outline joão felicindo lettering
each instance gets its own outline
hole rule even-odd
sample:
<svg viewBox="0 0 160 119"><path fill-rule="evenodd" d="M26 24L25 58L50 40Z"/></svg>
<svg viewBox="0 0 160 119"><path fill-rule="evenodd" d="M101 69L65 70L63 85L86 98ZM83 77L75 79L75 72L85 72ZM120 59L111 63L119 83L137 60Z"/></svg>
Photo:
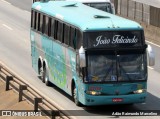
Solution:
<svg viewBox="0 0 160 119"><path fill-rule="evenodd" d="M136 36L133 36L133 38L129 38L128 36L125 37L121 35L117 35L113 36L113 37L112 41L110 38L105 37L101 35L102 36L98 36L96 39L96 44L92 45L95 47L99 46L100 45L115 44L134 44L138 42L138 38L137 40Z"/></svg>

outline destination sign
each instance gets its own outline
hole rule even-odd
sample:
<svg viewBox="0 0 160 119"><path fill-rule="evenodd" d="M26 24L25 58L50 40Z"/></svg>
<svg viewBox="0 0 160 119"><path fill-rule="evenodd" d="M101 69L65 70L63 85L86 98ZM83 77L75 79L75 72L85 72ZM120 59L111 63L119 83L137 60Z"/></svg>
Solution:
<svg viewBox="0 0 160 119"><path fill-rule="evenodd" d="M99 33L95 32L87 33L85 38L88 40L84 40L88 42L84 45L88 48L96 48L111 47L120 46L118 47L134 46L142 46L143 41L141 40L144 40L142 36L142 32L140 31L120 31L118 32L112 31L108 32L97 32Z"/></svg>

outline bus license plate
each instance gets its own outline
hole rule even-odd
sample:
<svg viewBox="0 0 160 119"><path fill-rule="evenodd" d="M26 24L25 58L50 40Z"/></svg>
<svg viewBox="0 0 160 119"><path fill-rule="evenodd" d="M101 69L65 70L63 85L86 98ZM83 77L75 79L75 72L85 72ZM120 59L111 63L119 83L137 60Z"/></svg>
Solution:
<svg viewBox="0 0 160 119"><path fill-rule="evenodd" d="M123 100L123 98L114 98L113 97L112 102L122 102Z"/></svg>

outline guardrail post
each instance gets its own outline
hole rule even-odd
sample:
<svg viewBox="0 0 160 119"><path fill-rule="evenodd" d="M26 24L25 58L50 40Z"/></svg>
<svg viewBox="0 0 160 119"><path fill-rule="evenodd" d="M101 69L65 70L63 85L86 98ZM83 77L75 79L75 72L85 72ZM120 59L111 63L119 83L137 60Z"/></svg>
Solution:
<svg viewBox="0 0 160 119"><path fill-rule="evenodd" d="M19 85L19 102L22 101L23 94L23 90L27 90L27 86L25 85Z"/></svg>
<svg viewBox="0 0 160 119"><path fill-rule="evenodd" d="M42 98L34 98L34 111L37 112L38 110L38 103L42 103Z"/></svg>
<svg viewBox="0 0 160 119"><path fill-rule="evenodd" d="M14 79L13 78L12 76L6 76L6 87L5 91L8 91L9 89L9 82Z"/></svg>
<svg viewBox="0 0 160 119"><path fill-rule="evenodd" d="M60 116L59 111L56 111L52 110L51 113L51 119L56 119L56 116L59 116L59 114Z"/></svg>
<svg viewBox="0 0 160 119"><path fill-rule="evenodd" d="M1 72L2 66L0 64L0 75L1 77Z"/></svg>

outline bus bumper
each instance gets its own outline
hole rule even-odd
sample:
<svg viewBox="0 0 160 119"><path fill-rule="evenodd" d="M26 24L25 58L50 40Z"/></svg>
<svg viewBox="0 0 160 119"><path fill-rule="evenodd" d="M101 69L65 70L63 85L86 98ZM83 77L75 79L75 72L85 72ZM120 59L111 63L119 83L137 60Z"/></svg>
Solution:
<svg viewBox="0 0 160 119"><path fill-rule="evenodd" d="M146 99L147 93L140 93L142 94L137 94L123 95L107 96L96 96L85 94L85 98L83 99L86 99L81 102L83 105L89 106L102 105L110 105L123 104L127 104L140 103L144 103Z"/></svg>

